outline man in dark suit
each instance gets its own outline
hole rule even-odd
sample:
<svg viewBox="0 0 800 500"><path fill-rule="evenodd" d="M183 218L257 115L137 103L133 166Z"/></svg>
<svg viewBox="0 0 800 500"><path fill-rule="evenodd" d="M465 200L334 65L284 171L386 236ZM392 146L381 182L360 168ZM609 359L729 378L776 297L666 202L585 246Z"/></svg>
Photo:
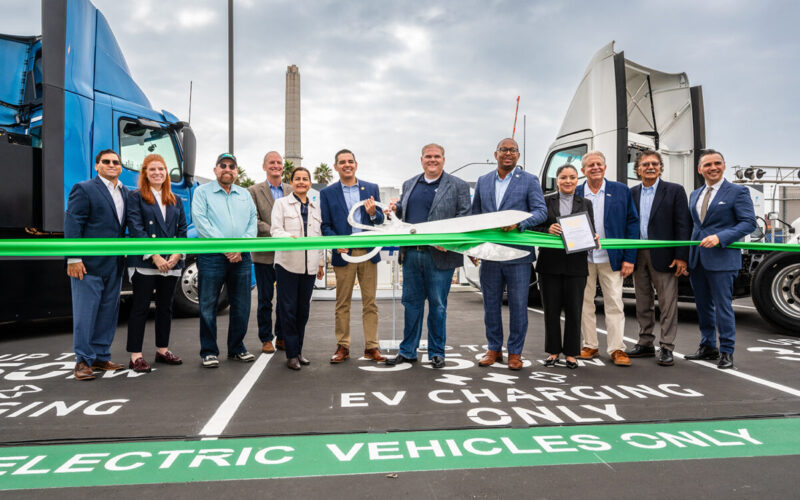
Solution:
<svg viewBox="0 0 800 500"><path fill-rule="evenodd" d="M528 321L527 301L532 263L536 259L534 247L521 247L530 252L528 256L505 262L483 261L480 267L480 281L484 307L484 319L488 348L487 352L479 362L479 366L491 366L497 361L502 361L503 330L501 312L504 289L507 287L510 319L507 345L508 355L507 367L512 370L522 369L521 355L527 331ZM547 219L547 210L539 180L536 176L516 167L520 156L519 147L515 140L507 138L500 141L494 153L498 166L496 170L480 177L476 184L472 206L472 214L496 212L502 210L518 210L531 213L531 217L519 224L503 227L504 231L531 229Z"/></svg>
<svg viewBox="0 0 800 500"><path fill-rule="evenodd" d="M73 319L73 347L76 357L74 376L76 380L90 380L95 378L93 370L115 371L123 368L123 365L110 361L110 347L113 340L118 319L121 282L124 265L124 256L86 256L67 259L67 273L71 279ZM122 238L125 234L128 191L118 179L121 172L120 157L112 150L103 150L95 157L95 167L98 177L75 184L70 191L65 217L64 232L65 238Z"/></svg>
<svg viewBox="0 0 800 500"><path fill-rule="evenodd" d="M671 367L674 363L673 355L677 326L678 276L685 274L688 258L688 247L638 249L636 267L633 274L635 289L637 319L639 326L638 343L625 352L631 357L655 357L654 339L655 316L654 289L657 294L659 308L661 312L660 324L661 334L660 347L657 364ZM691 234L691 224L686 193L681 185L661 179L663 164L661 154L653 150L643 150L637 157L634 170L642 183L630 189L640 217L640 240L670 240L687 241Z"/></svg>
<svg viewBox="0 0 800 500"><path fill-rule="evenodd" d="M636 251L632 249L620 250L599 248L588 252L588 276L584 294L582 317L583 348L580 355L580 359L591 359L599 356L599 345L597 335L594 299L598 280L602 289L607 333L607 351L613 363L618 366L630 366L630 359L624 351L624 314L622 298L623 280L633 272L636 259ZM576 194L589 200L593 207L595 228L600 238L618 238L637 239L639 235L639 219L630 190L625 184L605 179L606 163L604 155L598 151L589 151L582 158L582 171L587 180L576 189Z"/></svg>
<svg viewBox="0 0 800 500"><path fill-rule="evenodd" d="M253 252L254 273L258 292L257 318L259 339L262 343L262 352L271 353L277 348L283 350L285 346L280 331L280 323L276 309L273 335L272 311L273 307L272 302L274 295L276 279L274 265L274 252ZM282 182L283 166L283 159L277 151L270 151L265 155L262 166L267 175L267 180L253 185L248 188L257 209L258 221L258 237L270 237L272 207L276 200L291 193L291 186ZM275 345L271 342L276 339Z"/></svg>
<svg viewBox="0 0 800 500"><path fill-rule="evenodd" d="M446 338L446 316L447 300L454 270L464 264L462 254L445 250L437 246L402 247L401 252L403 276L402 302L404 306L404 337L397 356L385 362L390 365L406 362L416 362L426 300L428 304L428 356L434 368L445 367L444 353ZM469 215L471 210L469 186L466 182L443 171L445 160L443 147L437 144L428 144L422 148L421 162L424 172L404 182L399 202L389 205L404 222L419 223Z"/></svg>
<svg viewBox="0 0 800 500"><path fill-rule="evenodd" d="M357 263L348 263L340 255L363 256L369 249L359 248L343 248L333 250L332 258L336 279L335 333L337 341L337 349L329 361L335 364L340 363L349 358L350 346L350 312L353 288L357 276L360 289L362 305L362 319L365 341L364 356L373 361L386 361L379 351L378 334L378 310L376 302L377 274L377 264L380 260L380 254L365 262ZM358 164L352 151L344 148L335 154L334 168L339 175L339 181L323 189L320 194L322 218L322 232L324 236L347 235L363 231L361 228L351 226L347 218L352 206L364 200L364 205L355 211L353 218L358 223L370 226L384 222L384 214L375 206L375 201L381 202L378 185L356 178Z"/></svg>
<svg viewBox="0 0 800 500"><path fill-rule="evenodd" d="M753 202L746 187L733 184L724 179L725 162L722 153L710 149L702 152L698 164L698 171L705 180L705 184L691 193L689 201L690 212L693 220L692 241L700 241L699 247L690 247L689 259L690 279L694 291L701 339L698 351L684 357L691 360L713 360L719 358L718 367L722 369L732 368L735 339L735 319L732 307L732 297L734 280L742 264L741 251L727 247L755 230L756 224ZM717 349L717 331L719 335L719 349Z"/></svg>

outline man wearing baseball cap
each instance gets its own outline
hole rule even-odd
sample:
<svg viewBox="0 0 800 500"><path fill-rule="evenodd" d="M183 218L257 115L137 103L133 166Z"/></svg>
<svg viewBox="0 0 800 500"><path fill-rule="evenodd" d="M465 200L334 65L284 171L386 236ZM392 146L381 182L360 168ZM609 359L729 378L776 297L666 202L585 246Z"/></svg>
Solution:
<svg viewBox="0 0 800 500"><path fill-rule="evenodd" d="M198 290L200 313L201 364L209 369L219 367L217 339L217 306L222 286L226 284L230 307L227 346L228 358L250 363L255 357L245 349L243 340L247 331L251 302L251 257L249 252L228 252L220 254L199 254L197 259L198 273ZM232 153L223 153L217 159L214 171L217 180L199 186L195 191L191 213L199 238L255 238L257 234L257 211L251 196L247 190L235 184L238 176L237 160Z"/></svg>

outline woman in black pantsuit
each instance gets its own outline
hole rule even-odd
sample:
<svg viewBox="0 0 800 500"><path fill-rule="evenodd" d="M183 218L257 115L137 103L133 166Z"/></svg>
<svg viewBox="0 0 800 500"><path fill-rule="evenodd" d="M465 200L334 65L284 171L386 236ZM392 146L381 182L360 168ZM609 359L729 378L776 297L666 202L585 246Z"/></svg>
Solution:
<svg viewBox="0 0 800 500"><path fill-rule="evenodd" d="M172 305L175 288L185 263L182 254L133 256L128 257L129 275L133 290L132 304L128 326L127 349L131 356L129 368L137 372L150 372L151 368L142 355L143 337L152 294L155 289L156 312L155 329L157 351L155 355L155 362L173 365L181 364L182 360L168 349L172 316ZM171 192L169 175L164 158L157 154L150 154L144 158L139 180L139 189L130 193L128 200L128 227L130 236L136 238L187 238L187 224L181 200Z"/></svg>
<svg viewBox="0 0 800 500"><path fill-rule="evenodd" d="M566 366L572 369L577 368L576 356L580 353L582 302L588 271L587 261L588 251L568 254L562 249L540 248L535 267L538 277L544 311L545 327L545 350L549 355L545 362L545 366L555 366L562 351L566 358ZM534 230L560 235L561 229L556 217L587 211L593 228L593 212L591 202L575 194L578 181L577 168L568 164L558 168L556 176L557 192L547 195L545 200L548 211L548 219ZM560 316L563 310L565 317L564 337L562 343Z"/></svg>

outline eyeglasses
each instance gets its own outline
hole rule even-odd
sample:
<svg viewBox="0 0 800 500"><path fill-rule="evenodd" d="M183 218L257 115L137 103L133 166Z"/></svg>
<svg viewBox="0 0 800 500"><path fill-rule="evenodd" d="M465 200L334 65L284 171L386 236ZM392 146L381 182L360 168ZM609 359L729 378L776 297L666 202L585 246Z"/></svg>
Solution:
<svg viewBox="0 0 800 500"><path fill-rule="evenodd" d="M640 163L640 166L647 167L654 166L659 166L662 164L659 162L644 162Z"/></svg>
<svg viewBox="0 0 800 500"><path fill-rule="evenodd" d="M219 168L224 170L225 169L236 170L237 168L237 166L232 163L221 163L217 165Z"/></svg>
<svg viewBox="0 0 800 500"><path fill-rule="evenodd" d="M119 160L101 159L100 162L101 164L106 165L113 164L114 166L118 166L121 164Z"/></svg>
<svg viewBox="0 0 800 500"><path fill-rule="evenodd" d="M508 153L513 153L511 154L519 153L519 149L517 148L508 148L502 147L504 148L500 148L497 150L498 152L503 154Z"/></svg>

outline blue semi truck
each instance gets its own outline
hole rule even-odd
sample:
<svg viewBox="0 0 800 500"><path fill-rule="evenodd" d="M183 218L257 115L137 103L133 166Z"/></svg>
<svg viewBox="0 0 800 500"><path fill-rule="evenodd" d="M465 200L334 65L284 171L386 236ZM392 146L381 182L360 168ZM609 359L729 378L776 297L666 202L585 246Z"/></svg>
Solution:
<svg viewBox="0 0 800 500"><path fill-rule="evenodd" d="M110 147L119 153L124 166L120 179L128 188L136 188L142 159L148 154L157 152L166 160L173 191L183 204L188 218L190 237L195 233L190 218L190 206L195 182L194 175L196 141L190 125L168 112L155 110L133 78L109 24L101 12L89 0L42 0L42 35L28 37L0 35L0 208L0 237L38 239L63 238L65 204L72 185L97 175L93 167L95 154ZM63 258L0 257L0 323L71 315L71 294ZM175 306L178 313L192 314L197 312L196 266L190 260L177 288Z"/></svg>

